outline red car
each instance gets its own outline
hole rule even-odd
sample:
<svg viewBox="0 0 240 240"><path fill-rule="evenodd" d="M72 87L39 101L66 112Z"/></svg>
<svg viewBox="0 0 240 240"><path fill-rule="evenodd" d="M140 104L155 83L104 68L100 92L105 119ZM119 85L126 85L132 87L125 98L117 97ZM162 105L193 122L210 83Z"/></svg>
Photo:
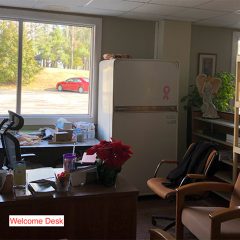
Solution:
<svg viewBox="0 0 240 240"><path fill-rule="evenodd" d="M75 78L70 78L64 81L58 82L56 85L56 89L59 91L65 91L63 90L72 91L76 91L80 93L88 92L89 88L89 80L88 78L78 77L73 77Z"/></svg>

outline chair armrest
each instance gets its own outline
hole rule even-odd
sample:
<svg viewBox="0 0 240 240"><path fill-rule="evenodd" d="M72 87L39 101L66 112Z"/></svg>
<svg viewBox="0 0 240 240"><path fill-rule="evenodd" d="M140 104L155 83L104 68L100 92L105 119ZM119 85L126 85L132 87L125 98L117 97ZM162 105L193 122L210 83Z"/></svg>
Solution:
<svg viewBox="0 0 240 240"><path fill-rule="evenodd" d="M210 213L209 216L211 219L211 220L215 221L222 222L230 220L237 218L239 218L240 214L240 206L234 206L236 207L232 207L224 209L217 210L213 212Z"/></svg>
<svg viewBox="0 0 240 240"><path fill-rule="evenodd" d="M179 162L176 160L166 160L164 159L159 162L166 163L170 163L173 164L171 163L177 164Z"/></svg>
<svg viewBox="0 0 240 240"><path fill-rule="evenodd" d="M163 230L158 228L159 229L151 229L149 230L150 236L150 240L175 240L175 239L172 235L167 232Z"/></svg>
<svg viewBox="0 0 240 240"><path fill-rule="evenodd" d="M237 207L233 207L222 209L217 210L209 214L209 216L211 220L211 239L220 239L221 237L221 225L223 222L239 218L240 214L240 206L235 206Z"/></svg>
<svg viewBox="0 0 240 240"><path fill-rule="evenodd" d="M33 153L28 153L30 154L21 154L22 159L23 158L26 157L33 157L37 155Z"/></svg>
<svg viewBox="0 0 240 240"><path fill-rule="evenodd" d="M176 189L177 193L180 196L184 196L199 193L210 191L218 191L229 192L233 191L233 187L235 187L231 184L219 182L200 182L196 183L192 183L179 187Z"/></svg>
<svg viewBox="0 0 240 240"><path fill-rule="evenodd" d="M206 175L200 174L187 174L182 180L179 186L180 187L184 184L186 180L191 179L206 179Z"/></svg>
<svg viewBox="0 0 240 240"><path fill-rule="evenodd" d="M198 193L202 193L208 191L220 191L229 192L233 191L234 186L232 184L217 182L200 182L196 183L191 183L177 188L176 191L176 238L179 239L183 239L183 225L181 220L182 212L183 209L185 205L185 196ZM213 237L210 239L217 239L215 233L216 235L218 231L213 231ZM220 226L220 223L217 225ZM215 229L219 229L219 226L218 228ZM214 222L213 220L212 223Z"/></svg>
<svg viewBox="0 0 240 240"><path fill-rule="evenodd" d="M186 177L193 179L206 179L207 178L206 175L202 174L187 174Z"/></svg>
<svg viewBox="0 0 240 240"><path fill-rule="evenodd" d="M154 173L154 178L158 176L157 175L159 169L161 165L166 163L171 164L176 164L179 162L176 160L168 160L164 159L160 161L157 166Z"/></svg>
<svg viewBox="0 0 240 240"><path fill-rule="evenodd" d="M24 160L27 158L31 157L35 157L37 156L33 153L28 153L30 154L21 154L21 159Z"/></svg>

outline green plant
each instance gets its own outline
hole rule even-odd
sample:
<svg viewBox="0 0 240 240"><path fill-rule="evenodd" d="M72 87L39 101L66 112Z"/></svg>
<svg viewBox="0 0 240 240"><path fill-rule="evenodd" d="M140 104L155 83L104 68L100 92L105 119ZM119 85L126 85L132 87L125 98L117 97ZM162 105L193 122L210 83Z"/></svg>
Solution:
<svg viewBox="0 0 240 240"><path fill-rule="evenodd" d="M216 75L217 78L221 79L221 85L217 94L213 101L218 111L222 111L231 112L233 111L233 106L229 103L234 99L235 85L235 76L232 74L228 72L220 72L216 74Z"/></svg>
<svg viewBox="0 0 240 240"><path fill-rule="evenodd" d="M214 98L213 97L213 102L216 107L218 111L232 112L233 111L233 107L231 104L231 100L235 99L234 98L235 84L235 76L232 74L228 72L218 72L215 77L221 79L221 85L218 92ZM202 105L202 98L199 94L198 90L195 84L194 85L190 85L190 87L189 94L185 96L181 99L181 102L185 102L186 103L184 107L186 109L193 107L200 108Z"/></svg>
<svg viewBox="0 0 240 240"><path fill-rule="evenodd" d="M186 109L193 107L198 108L200 108L202 104L202 99L198 92L198 90L196 86L197 85L190 85L189 90L190 93L182 98L181 101L181 102L185 102L186 103L184 107Z"/></svg>

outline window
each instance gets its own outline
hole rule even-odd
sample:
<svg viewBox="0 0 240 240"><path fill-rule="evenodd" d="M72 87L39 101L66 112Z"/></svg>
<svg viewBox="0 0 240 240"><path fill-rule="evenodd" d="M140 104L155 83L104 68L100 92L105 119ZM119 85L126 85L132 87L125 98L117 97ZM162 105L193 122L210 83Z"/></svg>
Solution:
<svg viewBox="0 0 240 240"><path fill-rule="evenodd" d="M0 101L0 115L7 114L7 110L16 111L24 116L28 124L50 124L55 123L56 119L62 116L72 120L83 120L95 121L96 111L96 82L98 63L100 58L101 22L98 18L89 18L71 15L59 15L39 12L23 11L20 10L13 13L9 11L9 17L1 17L1 10L0 13Z"/></svg>

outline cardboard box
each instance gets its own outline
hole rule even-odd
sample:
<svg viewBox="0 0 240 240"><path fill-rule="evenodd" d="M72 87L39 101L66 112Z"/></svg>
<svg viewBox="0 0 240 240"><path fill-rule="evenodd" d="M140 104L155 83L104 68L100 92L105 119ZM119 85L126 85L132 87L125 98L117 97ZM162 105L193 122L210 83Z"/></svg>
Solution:
<svg viewBox="0 0 240 240"><path fill-rule="evenodd" d="M58 128L57 127L57 131L56 135L64 135L56 138L65 139L63 140L56 140L56 142L59 141L70 141L72 140L73 130L73 129L66 130Z"/></svg>

